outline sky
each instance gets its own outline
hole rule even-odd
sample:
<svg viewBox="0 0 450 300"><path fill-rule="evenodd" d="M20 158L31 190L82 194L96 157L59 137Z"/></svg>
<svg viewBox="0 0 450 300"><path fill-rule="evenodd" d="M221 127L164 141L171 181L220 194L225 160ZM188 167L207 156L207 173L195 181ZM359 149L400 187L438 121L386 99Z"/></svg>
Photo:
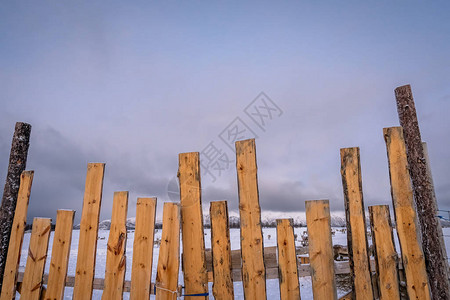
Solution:
<svg viewBox="0 0 450 300"><path fill-rule="evenodd" d="M329 199L332 212L340 212L344 208L339 148L360 146L363 187L365 205L391 204L386 148L382 133L383 127L399 126L394 93L396 87L408 84L412 86L422 137L428 145L431 166L439 208L450 211L450 61L450 3L443 1L424 2L420 1L211 1L167 2L133 1L22 1L2 3L0 11L0 184L5 181L10 148L15 122L22 121L33 125L27 167L35 172L27 220L37 216L55 218L57 209L76 209L76 222L80 221L87 162L106 162L101 213L100 219L110 219L114 191L129 191L129 217L134 217L137 197L157 196L159 219L164 201L176 201L178 153L200 151L202 164L202 201L205 212L211 200L227 200L231 213L238 210L237 180L232 139L256 137L260 204L263 211L277 212L286 216L303 211L305 200ZM255 113L255 106L264 117L260 119ZM207 159L214 153L215 161Z"/></svg>

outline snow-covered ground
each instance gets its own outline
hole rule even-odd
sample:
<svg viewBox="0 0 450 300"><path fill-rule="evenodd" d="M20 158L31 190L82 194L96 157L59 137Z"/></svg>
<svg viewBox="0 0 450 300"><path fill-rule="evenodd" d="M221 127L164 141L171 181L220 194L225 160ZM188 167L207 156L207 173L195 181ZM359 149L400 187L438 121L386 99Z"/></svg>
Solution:
<svg viewBox="0 0 450 300"><path fill-rule="evenodd" d="M105 267L106 263L106 246L109 234L109 230L99 230L99 238L97 246L97 253L95 273L95 277L104 278ZM71 249L68 272L68 276L74 276L75 274L79 234L79 230L74 230L72 240ZM126 264L126 280L131 280L131 262L133 250L132 248L134 237L134 231L128 232L126 252L127 259ZM312 299L312 290L310 277L300 277L300 289L302 299ZM267 280L266 287L269 299L279 299L279 290L278 279ZM263 228L264 242L264 246L276 246L276 228ZM25 233L20 262L20 270L25 268L30 238L30 233ZM232 250L240 248L240 234L239 229L230 229L230 237ZM333 237L333 244L346 245L347 241L346 237L346 233L336 231ZM156 277L156 269L159 252L159 247L154 247L152 283ZM241 282L234 282L235 299L243 299L243 290ZM443 228L447 252L450 248L450 228ZM49 262L51 258L51 246L53 243L53 236L54 232L52 232L50 237L49 250L45 271L47 274L49 270ZM210 229L205 229L205 247L210 249L211 241ZM295 232L298 236L298 240L297 245L300 246L300 237L307 228L295 228ZM65 288L65 299L71 299L73 288ZM93 290L93 299L101 299L101 291ZM156 230L155 235L155 239L161 238L161 230ZM210 299L213 299L212 294L212 283L209 284ZM346 292L338 289L338 296L341 296ZM124 293L124 299L129 299L129 293ZM180 271L180 284L182 284L182 274ZM394 231L394 236L398 245L397 237ZM17 300L21 296L17 294ZM154 299L153 295L150 299ZM369 243L371 242L369 237Z"/></svg>

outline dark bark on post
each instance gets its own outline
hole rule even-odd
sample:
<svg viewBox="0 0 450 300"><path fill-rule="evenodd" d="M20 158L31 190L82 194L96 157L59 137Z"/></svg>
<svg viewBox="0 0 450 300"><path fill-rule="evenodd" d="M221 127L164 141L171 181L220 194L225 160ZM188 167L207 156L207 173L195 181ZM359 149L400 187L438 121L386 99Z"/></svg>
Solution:
<svg viewBox="0 0 450 300"><path fill-rule="evenodd" d="M431 171L430 159L429 159L427 143L426 142L422 142L423 149L424 153L424 158L426 159L427 171L428 178L430 182L432 190L433 201L436 205L436 211L437 211L438 210L436 194L435 195L434 184L433 179ZM448 259L447 252L444 239L441 223L438 215L437 212L435 217L437 221L438 229L438 233L440 238L439 240L442 252L444 257L444 261L447 267L447 277L448 275L448 270L449 272L448 265Z"/></svg>
<svg viewBox="0 0 450 300"><path fill-rule="evenodd" d="M408 160L412 182L415 202L417 207L417 214L421 227L423 248L430 287L432 295L432 299L450 299L450 295L447 268L447 262L443 260L445 256L442 252L439 240L438 222L436 217L437 211L437 205L433 196L433 188L428 176L426 160L424 154L415 106L410 85L405 85L395 89L395 93L400 124L403 128Z"/></svg>
<svg viewBox="0 0 450 300"><path fill-rule="evenodd" d="M3 278L4 271L7 255L11 230L16 206L20 182L20 175L25 170L29 145L31 130L31 125L26 123L17 122L15 128L11 149L8 170L0 211L0 278ZM0 292L1 288L2 280L0 280Z"/></svg>

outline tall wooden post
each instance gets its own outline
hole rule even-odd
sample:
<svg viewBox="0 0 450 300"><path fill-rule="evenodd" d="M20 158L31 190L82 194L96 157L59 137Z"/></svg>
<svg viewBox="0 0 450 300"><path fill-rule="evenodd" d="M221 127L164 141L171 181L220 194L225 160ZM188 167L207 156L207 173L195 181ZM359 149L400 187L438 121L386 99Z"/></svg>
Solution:
<svg viewBox="0 0 450 300"><path fill-rule="evenodd" d="M431 171L430 159L429 159L427 143L426 142L422 142L423 149L424 153L424 157L426 161L427 167L427 172L429 180L431 184L432 190L433 202L437 204L435 192L434 188L434 184ZM437 211L435 217L437 222L438 228L438 233L440 237L439 241L440 243L442 253L443 253L447 268L447 272L449 272L448 257L443 234L441 223L438 216ZM438 207L435 208L438 209Z"/></svg>
<svg viewBox="0 0 450 300"><path fill-rule="evenodd" d="M390 215L388 205L379 205L375 206L370 206L369 209L372 237L372 241L374 248L374 253L377 275L376 275L380 293L380 300L400 300L400 297L398 270L398 257L396 252Z"/></svg>
<svg viewBox="0 0 450 300"><path fill-rule="evenodd" d="M2 279L2 291L0 296L0 300L8 300L13 298L16 293L16 287L22 246L26 222L26 219L34 171L24 171L21 176L21 180L14 219L9 243L10 243L8 250L8 259L4 271L4 276Z"/></svg>
<svg viewBox="0 0 450 300"><path fill-rule="evenodd" d="M211 240L213 279L213 295L216 300L229 300L234 299L234 290L232 278L232 263L228 214L227 201L215 201L210 203Z"/></svg>
<svg viewBox="0 0 450 300"><path fill-rule="evenodd" d="M415 202L417 207L418 217L421 227L423 248L432 296L433 299L450 299L450 288L448 278L447 262L445 260L439 240L438 221L436 217L437 211L437 205L433 195L433 188L428 175L427 168L414 101L410 85L405 85L395 89L395 93L400 124L403 128L410 174L412 182Z"/></svg>
<svg viewBox="0 0 450 300"><path fill-rule="evenodd" d="M180 206L178 203L166 202L163 207L163 224L160 249L158 260L157 272L155 285L156 287L156 299L161 300L168 300L177 299L178 278L179 272L179 266L180 260L179 256L180 250Z"/></svg>
<svg viewBox="0 0 450 300"><path fill-rule="evenodd" d="M182 266L184 275L184 285L186 294L207 294L208 290L208 278L206 268L205 248L203 226L203 221L201 197L200 164L199 155L198 151L190 153L183 153L179 154L179 166L178 175L180 183L181 224L183 249L183 262ZM186 296L185 299L206 299L206 296Z"/></svg>
<svg viewBox="0 0 450 300"><path fill-rule="evenodd" d="M73 299L77 300L82 299L92 299L92 295L93 281L95 273L95 268L97 244L99 218L102 196L105 163L89 163L88 165L83 203L82 213L80 227L77 262L75 276L75 281L73 293Z"/></svg>
<svg viewBox="0 0 450 300"><path fill-rule="evenodd" d="M154 244L154 235L157 199L155 198L138 198L136 206L136 215L135 230L133 246L132 264L131 283L130 300L148 299L151 292L151 282Z"/></svg>
<svg viewBox="0 0 450 300"><path fill-rule="evenodd" d="M64 292L66 281L71 246L73 222L75 211L69 210L57 210L56 225L53 241L52 251L48 281L44 299L47 300L62 300L64 297Z"/></svg>
<svg viewBox="0 0 450 300"><path fill-rule="evenodd" d="M326 200L305 201L309 247L309 251L313 297L315 299L338 300L337 295L333 251L331 232L329 201Z"/></svg>
<svg viewBox="0 0 450 300"><path fill-rule="evenodd" d="M360 158L360 152L358 147L352 148L344 148L340 150L341 158L341 173L343 186L347 228L347 235L351 276L354 294L356 299L370 299L374 297L374 293L372 287L372 283L370 265L370 258L368 252L368 243L366 233L366 229L364 205L362 187L362 182Z"/></svg>
<svg viewBox="0 0 450 300"><path fill-rule="evenodd" d="M0 278L3 278L6 261L8 250L9 242L15 211L20 183L20 177L23 171L25 170L29 145L31 130L31 125L26 123L17 122L15 126L15 131L13 137L10 154L8 170L6 180L0 211ZM0 292L2 287L2 283L0 279Z"/></svg>
<svg viewBox="0 0 450 300"><path fill-rule="evenodd" d="M126 221L128 206L128 191L114 192L113 207L110 230L107 246L107 252L105 273L104 288L102 296L102 299L109 300L123 300L123 294L124 282L126 267L126 246L127 236Z"/></svg>
<svg viewBox="0 0 450 300"><path fill-rule="evenodd" d="M240 225L241 239L242 265L242 275L244 291L244 299L248 300L253 299L258 300L262 300L266 299L266 276L264 260L264 251L263 238L261 224L261 211L259 201L257 174L256 147L254 138L236 142L236 164L238 179L239 204L241 227Z"/></svg>
<svg viewBox="0 0 450 300"><path fill-rule="evenodd" d="M36 300L40 299L41 289L43 282L42 278L43 278L44 269L47 257L49 239L51 231L51 219L45 218L34 218L33 223L28 252L28 255L21 290L21 299Z"/></svg>
<svg viewBox="0 0 450 300"><path fill-rule="evenodd" d="M400 243L403 266L406 278L406 282L409 299L422 299L427 300L431 299L430 295L429 282L427 275L424 256L420 239L420 229L417 220L417 214L414 203L411 180L406 154L406 148L401 127L383 128L384 137L387 149L392 198L398 238Z"/></svg>
<svg viewBox="0 0 450 300"><path fill-rule="evenodd" d="M301 300L300 294L297 259L296 252L294 232L293 223L293 219L277 219L277 238L278 260L279 285L280 287L280 299L285 300Z"/></svg>

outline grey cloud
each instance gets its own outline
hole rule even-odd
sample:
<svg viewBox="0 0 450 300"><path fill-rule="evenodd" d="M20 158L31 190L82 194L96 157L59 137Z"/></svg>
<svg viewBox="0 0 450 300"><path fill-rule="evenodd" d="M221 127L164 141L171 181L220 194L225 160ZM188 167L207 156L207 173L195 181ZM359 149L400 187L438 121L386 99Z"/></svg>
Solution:
<svg viewBox="0 0 450 300"><path fill-rule="evenodd" d="M331 188L327 190L323 189L319 193L307 189L305 185L298 181L286 181L273 179L275 180L263 181L259 180L258 184L260 205L263 211L294 212L304 211L304 201L309 200L329 199L331 208L339 210L342 210L343 206L342 197L339 197ZM217 200L227 200L229 209L230 210L238 211L239 204L237 186L235 185L224 188L213 185L203 189L203 203L204 209L208 207L210 201Z"/></svg>
<svg viewBox="0 0 450 300"><path fill-rule="evenodd" d="M423 138L428 144L439 206L450 209L450 194L446 188L450 174L449 137L450 131L448 77L450 66L447 58L450 44L441 36L450 28L443 8L430 5L413 5L401 16L385 13L400 8L400 4L388 4L370 8L383 16L383 22L364 18L368 6L361 3L345 10L329 7L324 11L320 6L292 4L291 10L275 4L259 5L243 4L242 10L225 7L138 3L132 7L118 3L75 4L46 3L8 4L0 13L0 40L3 46L0 50L0 103L0 185L4 181L13 127L16 121L27 121L33 125L28 167L36 170L29 216L54 216L57 208L73 208L80 218L87 162L105 162L106 166L101 219L110 218L113 192L119 190L130 190L129 216L133 216L136 198L140 196L158 196L158 215L164 201L174 201L167 193L168 185L177 173L179 152L200 151L211 141L237 116L242 117L258 133L257 146L260 195L262 210L304 210L304 200L329 199L333 210L343 208L339 147L360 146L365 205L390 204L389 181L382 128L398 124L393 88L411 82L416 101ZM212 200L229 200L230 209L237 210L238 198L235 169L233 164L215 183L202 178L203 198L205 206ZM243 110L262 90L285 112L262 132L245 116ZM419 17L423 28L412 32L405 21ZM414 44L404 53L404 42ZM350 25L358 30L349 32ZM321 27L314 26L321 19Z"/></svg>
<svg viewBox="0 0 450 300"><path fill-rule="evenodd" d="M84 192L84 186L88 156L83 150L69 139L53 128L48 128L44 129L37 127L32 128L29 153L27 165L27 169L35 171L28 213L28 223L34 217L50 217L55 221L56 209L73 209L77 211L77 219L81 214L82 201Z"/></svg>
<svg viewBox="0 0 450 300"><path fill-rule="evenodd" d="M144 158L132 158L128 156L118 156L108 157L109 153L96 153L102 150L85 150L60 132L53 128L42 129L33 127L27 169L35 171L28 214L28 223L34 216L55 218L57 209L71 209L76 210L76 216L75 223L80 221L83 198L87 163L92 162L106 162L101 213L101 219L110 218L112 206L113 192L119 190L130 190L129 216L134 216L136 198L142 196L156 196L163 202L167 197L167 186L169 179L157 175L151 167L142 162ZM2 144L2 157L8 157L9 147ZM104 156L105 160L93 161L91 159ZM6 170L7 160L2 160L2 167ZM7 136L9 132L1 131L2 137Z"/></svg>

